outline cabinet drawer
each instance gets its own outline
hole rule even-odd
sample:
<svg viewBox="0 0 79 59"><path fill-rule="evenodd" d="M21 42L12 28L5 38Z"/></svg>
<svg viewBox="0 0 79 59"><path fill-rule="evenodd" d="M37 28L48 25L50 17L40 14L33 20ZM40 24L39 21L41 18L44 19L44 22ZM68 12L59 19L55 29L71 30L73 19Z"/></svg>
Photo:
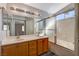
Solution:
<svg viewBox="0 0 79 59"><path fill-rule="evenodd" d="M46 39L43 39L43 52L47 52L48 50L48 39L44 38Z"/></svg>
<svg viewBox="0 0 79 59"><path fill-rule="evenodd" d="M34 41L29 41L29 47L33 47L36 46L37 43L35 39Z"/></svg>

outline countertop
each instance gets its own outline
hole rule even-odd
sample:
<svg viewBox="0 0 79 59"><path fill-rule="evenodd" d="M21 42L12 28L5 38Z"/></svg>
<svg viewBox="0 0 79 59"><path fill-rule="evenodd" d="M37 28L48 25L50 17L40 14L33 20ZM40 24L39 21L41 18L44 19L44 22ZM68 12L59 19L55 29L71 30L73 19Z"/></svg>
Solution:
<svg viewBox="0 0 79 59"><path fill-rule="evenodd" d="M41 36L29 35L21 35L21 37L20 35L18 39L17 36L10 36L3 40L2 41L1 46L12 44L19 43L27 41L36 40L43 38L49 38L46 36Z"/></svg>

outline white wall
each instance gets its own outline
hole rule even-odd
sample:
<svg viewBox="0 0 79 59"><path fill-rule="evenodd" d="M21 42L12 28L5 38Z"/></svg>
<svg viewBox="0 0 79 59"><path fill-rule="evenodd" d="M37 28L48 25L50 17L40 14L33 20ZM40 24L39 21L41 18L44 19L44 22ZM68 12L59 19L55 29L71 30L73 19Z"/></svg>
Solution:
<svg viewBox="0 0 79 59"><path fill-rule="evenodd" d="M66 6L70 4L71 3L28 3L28 5L32 6L39 9L47 12L51 14L53 14L60 10ZM26 4L26 3L25 2L25 4Z"/></svg>

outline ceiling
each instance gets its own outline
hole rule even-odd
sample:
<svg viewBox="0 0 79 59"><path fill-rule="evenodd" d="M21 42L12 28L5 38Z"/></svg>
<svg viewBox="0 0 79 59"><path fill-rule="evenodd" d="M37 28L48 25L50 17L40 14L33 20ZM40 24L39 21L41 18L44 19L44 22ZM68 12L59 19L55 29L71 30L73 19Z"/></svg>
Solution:
<svg viewBox="0 0 79 59"><path fill-rule="evenodd" d="M71 3L23 3L28 5L36 8L47 12L53 14L60 10L66 6L70 4Z"/></svg>

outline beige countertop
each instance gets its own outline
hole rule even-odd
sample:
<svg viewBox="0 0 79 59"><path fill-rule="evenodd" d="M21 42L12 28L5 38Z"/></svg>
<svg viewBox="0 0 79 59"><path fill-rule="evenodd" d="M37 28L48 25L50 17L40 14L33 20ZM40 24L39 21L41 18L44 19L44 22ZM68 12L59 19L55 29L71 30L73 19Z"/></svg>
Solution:
<svg viewBox="0 0 79 59"><path fill-rule="evenodd" d="M26 41L37 40L38 39L45 38L49 38L46 36L41 36L29 35L21 35L21 37L20 35L18 39L17 36L10 36L3 40L2 41L1 46L12 44L19 43Z"/></svg>

